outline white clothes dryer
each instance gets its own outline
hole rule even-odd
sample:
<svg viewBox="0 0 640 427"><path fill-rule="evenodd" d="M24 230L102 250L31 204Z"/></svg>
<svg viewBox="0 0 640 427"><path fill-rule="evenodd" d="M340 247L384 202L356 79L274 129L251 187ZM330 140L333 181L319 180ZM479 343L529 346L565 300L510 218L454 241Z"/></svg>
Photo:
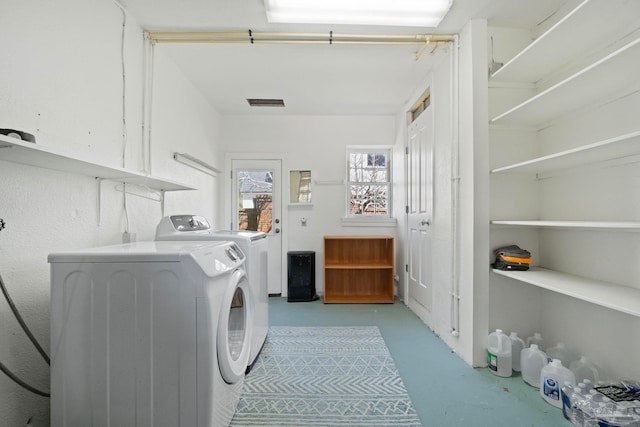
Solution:
<svg viewBox="0 0 640 427"><path fill-rule="evenodd" d="M249 360L246 372L248 373L259 354L265 342L267 336L269 323L268 308L268 249L267 236L265 232L230 230L213 231L208 221L204 217L195 215L174 215L162 218L156 229L156 241L206 241L210 240L217 241L233 241L239 246L246 256L246 269L250 287L253 293L254 307L254 314L253 335Z"/></svg>
<svg viewBox="0 0 640 427"><path fill-rule="evenodd" d="M228 426L234 414L242 391L252 334L252 301L244 266L244 255L234 242L138 242L129 244L50 254L51 276L51 426L70 427L98 425L152 427L211 427Z"/></svg>

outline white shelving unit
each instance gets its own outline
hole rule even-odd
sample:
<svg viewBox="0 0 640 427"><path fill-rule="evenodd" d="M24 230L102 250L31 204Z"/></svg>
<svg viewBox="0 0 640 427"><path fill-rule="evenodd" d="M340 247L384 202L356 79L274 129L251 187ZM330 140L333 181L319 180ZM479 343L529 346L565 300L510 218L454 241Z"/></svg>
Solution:
<svg viewBox="0 0 640 427"><path fill-rule="evenodd" d="M495 274L513 279L585 301L631 315L640 318L640 289L633 288L594 280L538 267L534 267L527 271L512 271L492 270Z"/></svg>
<svg viewBox="0 0 640 427"><path fill-rule="evenodd" d="M130 171L120 168L109 167L71 156L61 151L36 144L19 140L8 136L0 135L0 160L10 161L27 165L60 171L75 173L82 175L120 182L135 184L162 191L173 191L194 190L195 188L175 182Z"/></svg>
<svg viewBox="0 0 640 427"><path fill-rule="evenodd" d="M623 31L625 27L637 19L637 14L629 13L627 9L617 7L625 0L584 0L576 7L491 75L491 80L526 82L534 83L545 77L550 70L556 70L566 63L567 58L583 54L602 41L603 35L614 34ZM593 31L596 24L598 31Z"/></svg>
<svg viewBox="0 0 640 427"><path fill-rule="evenodd" d="M619 94L627 89L636 90L638 85L637 78L629 73L630 69L640 70L640 38L636 38L618 49L512 108L496 116L489 121L493 124L520 125L533 126L548 122L554 118L601 100L604 94Z"/></svg>
<svg viewBox="0 0 640 427"><path fill-rule="evenodd" d="M490 172L494 174L505 173L534 173L540 175L546 173L552 173L571 168L575 168L605 161L623 158L640 154L640 131L634 132L600 141L580 147L533 159L527 161L505 166L500 168L494 169Z"/></svg>
<svg viewBox="0 0 640 427"><path fill-rule="evenodd" d="M539 88L536 93L523 101L507 107L490 119L491 129L509 128L516 131L529 132L533 129L542 134L549 124L562 124L565 117L579 117L582 113L633 94L640 89L640 83L634 70L640 70L640 26L637 18L640 14L640 3L621 0L583 0L554 25L509 60L490 76L490 87L505 89L527 87ZM532 174L538 179L547 178L556 179L567 171L582 173L591 171L593 166L617 166L627 163L640 161L640 124L634 128L616 132L613 126L600 133L607 136L594 142L578 136L584 143L579 147L491 169L491 175ZM634 316L640 318L640 288L626 286L537 267L524 272L492 270L495 274ZM551 230L535 236L547 243L559 238L554 229L570 229L576 232L598 230L607 242L614 238L631 242L624 233L636 233L640 231L640 221L615 221L615 213L612 221L572 221L570 217L561 220L515 219L506 218L491 220L491 227L504 240L505 232L499 228L529 228ZM628 219L630 211L620 211L620 218ZM571 138L574 131L562 134L564 138ZM540 212L531 212L531 217L542 216ZM638 197L637 192L631 191L628 197ZM538 196L544 198L544 186ZM583 254L588 254L588 248L581 248ZM577 179L570 185L580 185ZM586 59L591 57L591 63L585 64ZM599 238L590 236L592 242ZM577 234L582 238L587 234Z"/></svg>
<svg viewBox="0 0 640 427"><path fill-rule="evenodd" d="M636 221L564 221L542 220L493 220L490 224L500 226L526 227L547 228L580 229L609 230L632 231L640 231L640 222Z"/></svg>

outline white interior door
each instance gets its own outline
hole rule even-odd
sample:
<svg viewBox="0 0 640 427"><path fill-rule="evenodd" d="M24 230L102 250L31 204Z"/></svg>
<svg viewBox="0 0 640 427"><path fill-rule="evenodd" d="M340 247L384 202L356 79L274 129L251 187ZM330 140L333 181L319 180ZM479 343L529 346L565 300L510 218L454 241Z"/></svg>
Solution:
<svg viewBox="0 0 640 427"><path fill-rule="evenodd" d="M408 232L408 306L429 325L431 320L432 298L432 236L433 176L433 123L432 108L428 107L409 127L408 132L407 166L408 200L408 216L407 220Z"/></svg>
<svg viewBox="0 0 640 427"><path fill-rule="evenodd" d="M233 159L231 163L232 173L232 199L231 228L235 230L241 230L262 231L267 233L268 249L268 294L282 294L282 241L281 192L282 187L281 166L281 160L239 159Z"/></svg>

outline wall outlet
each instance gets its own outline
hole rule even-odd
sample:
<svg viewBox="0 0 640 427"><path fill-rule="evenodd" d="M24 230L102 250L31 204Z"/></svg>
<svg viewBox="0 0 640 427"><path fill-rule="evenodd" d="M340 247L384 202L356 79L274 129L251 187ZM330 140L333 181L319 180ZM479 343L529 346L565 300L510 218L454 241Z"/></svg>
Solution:
<svg viewBox="0 0 640 427"><path fill-rule="evenodd" d="M136 240L136 233L124 232L123 231L122 242L124 243L128 243L135 242Z"/></svg>

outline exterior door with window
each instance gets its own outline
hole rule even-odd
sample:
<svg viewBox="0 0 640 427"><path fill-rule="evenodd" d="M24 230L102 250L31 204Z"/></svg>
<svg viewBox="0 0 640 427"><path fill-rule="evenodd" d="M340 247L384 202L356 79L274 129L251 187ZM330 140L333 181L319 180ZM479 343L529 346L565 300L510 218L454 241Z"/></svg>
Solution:
<svg viewBox="0 0 640 427"><path fill-rule="evenodd" d="M432 108L427 106L410 125L408 131L407 163L408 207L407 221L408 231L408 304L411 309L429 325L431 321L432 299L432 238L433 178L433 121Z"/></svg>
<svg viewBox="0 0 640 427"><path fill-rule="evenodd" d="M267 233L268 249L268 291L270 295L282 293L282 233L281 210L281 160L232 159L231 163L232 173L232 218L231 229L239 230L261 231Z"/></svg>

